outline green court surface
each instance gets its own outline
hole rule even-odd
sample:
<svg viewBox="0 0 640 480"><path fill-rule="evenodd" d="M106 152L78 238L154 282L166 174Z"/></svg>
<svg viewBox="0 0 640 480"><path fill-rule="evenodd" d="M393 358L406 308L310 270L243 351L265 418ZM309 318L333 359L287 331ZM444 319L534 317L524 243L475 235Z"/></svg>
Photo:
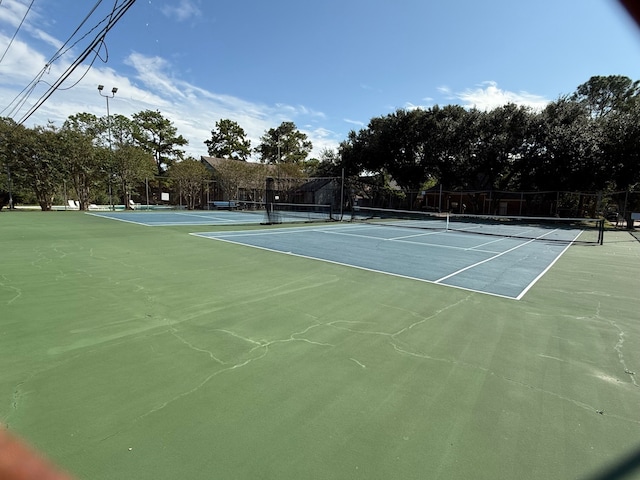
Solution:
<svg viewBox="0 0 640 480"><path fill-rule="evenodd" d="M520 301L507 299L191 236L194 227L179 226L150 228L73 212L30 213L1 212L0 221L0 422L79 479L537 479L608 478L600 473L640 453L640 243L627 232L607 232L604 246L572 246ZM637 468L624 478L640 478Z"/></svg>

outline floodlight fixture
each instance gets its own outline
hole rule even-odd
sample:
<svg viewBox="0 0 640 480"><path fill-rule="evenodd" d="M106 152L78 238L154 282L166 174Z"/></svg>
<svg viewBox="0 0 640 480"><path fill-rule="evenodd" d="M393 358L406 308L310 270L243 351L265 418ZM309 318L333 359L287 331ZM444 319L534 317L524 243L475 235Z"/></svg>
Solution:
<svg viewBox="0 0 640 480"><path fill-rule="evenodd" d="M112 149L111 126L111 118L109 106L109 97L113 98L118 90L117 86L111 89L111 97L107 94L103 94L104 86L105 85L99 84L97 88L100 95L106 99L107 123L108 128L109 148L110 156L113 156ZM110 172L109 177L109 200L111 207L111 209L115 211L115 207L113 201L111 185L113 174L114 173Z"/></svg>

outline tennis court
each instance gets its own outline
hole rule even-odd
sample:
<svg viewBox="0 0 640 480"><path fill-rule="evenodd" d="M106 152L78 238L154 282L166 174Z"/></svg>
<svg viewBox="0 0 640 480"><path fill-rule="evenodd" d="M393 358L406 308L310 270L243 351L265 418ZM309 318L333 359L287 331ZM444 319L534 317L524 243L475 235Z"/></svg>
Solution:
<svg viewBox="0 0 640 480"><path fill-rule="evenodd" d="M515 299L520 299L568 247L569 243L463 233L443 230L423 231L404 226L388 226L364 224L333 224L319 227L306 227L260 230L194 233L193 235L329 262L402 277Z"/></svg>
<svg viewBox="0 0 640 480"><path fill-rule="evenodd" d="M124 211L92 212L88 214L98 217L146 226L212 225L216 226L227 225L246 225L266 223L290 223L328 221L334 219L329 205L288 204L282 203L273 205L268 215L263 204L258 204L260 208L245 208L229 210L202 210L194 211L182 210L148 211ZM243 202L243 206L250 202Z"/></svg>
<svg viewBox="0 0 640 480"><path fill-rule="evenodd" d="M196 225L228 225L259 224L264 221L264 212L258 211L244 212L246 211L227 211L223 210L201 211L144 211L124 212L120 211L106 212L92 212L87 214L98 217L146 226L167 226Z"/></svg>
<svg viewBox="0 0 640 480"><path fill-rule="evenodd" d="M0 426L19 436L79 480L183 478L286 479L539 479L544 478L611 479L611 469L631 469L629 459L640 458L640 388L640 327L638 317L640 243L625 231L608 232L604 246L570 245L567 241L539 240L346 222L291 226L174 225L154 228L75 212L1 212L0 227ZM392 262L407 262L402 256L426 260L440 278L469 267L449 280L518 254L493 272L518 270L534 276L556 261L523 297L479 294L475 285L445 289L446 281L415 280L424 268L391 275L352 265L375 255L378 263L400 251ZM350 249L348 262L309 259L313 255ZM141 219L136 211L123 218Z"/></svg>

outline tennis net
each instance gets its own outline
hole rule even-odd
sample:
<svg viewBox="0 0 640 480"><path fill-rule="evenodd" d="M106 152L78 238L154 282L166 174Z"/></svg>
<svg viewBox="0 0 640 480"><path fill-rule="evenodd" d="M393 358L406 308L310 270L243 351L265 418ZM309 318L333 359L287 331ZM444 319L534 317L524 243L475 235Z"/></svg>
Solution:
<svg viewBox="0 0 640 480"><path fill-rule="evenodd" d="M247 202L241 201L239 204L239 209L250 212L261 212L264 216L263 224L297 223L295 222L318 222L335 220L331 205L317 204L284 203L276 202L267 203L261 202Z"/></svg>
<svg viewBox="0 0 640 480"><path fill-rule="evenodd" d="M504 237L571 243L579 243L602 244L604 233L604 220L589 218L535 217L515 216L500 216L442 213L385 209L365 207L354 207L351 220L396 227L427 229Z"/></svg>

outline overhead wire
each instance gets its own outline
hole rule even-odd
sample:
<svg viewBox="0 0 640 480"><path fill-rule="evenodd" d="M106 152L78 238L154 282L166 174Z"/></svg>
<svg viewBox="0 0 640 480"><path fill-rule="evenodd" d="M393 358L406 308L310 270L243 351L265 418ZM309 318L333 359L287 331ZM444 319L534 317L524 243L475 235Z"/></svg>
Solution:
<svg viewBox="0 0 640 480"><path fill-rule="evenodd" d="M0 58L0 64L4 59L5 57L22 26L27 16L31 10L32 7L35 0L31 0L31 2L21 21L8 44L4 52Z"/></svg>
<svg viewBox="0 0 640 480"><path fill-rule="evenodd" d="M17 96L4 108L0 111L0 115L4 114L13 104L15 106L9 111L8 116L12 116L20 110L33 92L35 88L42 80L42 78L56 60L61 57L69 50L88 35L92 31L105 21L104 19L90 30L90 31L68 48L64 50L69 43L88 20L102 2L104 0L98 0L79 25L64 43L59 48L29 84L19 92Z"/></svg>
<svg viewBox="0 0 640 480"><path fill-rule="evenodd" d="M85 49L53 84L48 84L49 88L17 123L22 124L57 90L61 89L63 83L94 51L94 56L82 77L89 71L96 59L100 57L100 53L103 47L106 53L105 63L108 58L105 41L106 35L136 1L134 0L126 0L119 4L115 1L112 11L103 19L72 45L65 49L66 46L103 0L99 0L90 13L72 35L43 68L30 84L13 100L9 106L15 103L22 94L22 99L18 101L12 110L13 115L22 107L44 75L54 62L94 31L101 25L106 22L105 26L101 29ZM64 89L72 88L80 79L71 86Z"/></svg>
<svg viewBox="0 0 640 480"><path fill-rule="evenodd" d="M100 52L102 48L104 48L105 54L105 58L100 60L107 64L109 56L107 44L104 40L106 36L106 32L99 43L100 47L95 50L95 54L93 58L90 62L85 71L74 83L67 87L63 88L59 87L58 90L69 90L71 89L81 82L88 73L97 59L100 58ZM114 15L118 7L118 0L114 0L114 5L112 11L100 22L67 49L67 51L74 47L78 43L85 38L101 24L106 21L111 22ZM100 0L89 15L90 16L95 10L102 0ZM79 30L77 29L74 35ZM60 56L64 55L65 51ZM135 0L130 3L133 4Z"/></svg>

